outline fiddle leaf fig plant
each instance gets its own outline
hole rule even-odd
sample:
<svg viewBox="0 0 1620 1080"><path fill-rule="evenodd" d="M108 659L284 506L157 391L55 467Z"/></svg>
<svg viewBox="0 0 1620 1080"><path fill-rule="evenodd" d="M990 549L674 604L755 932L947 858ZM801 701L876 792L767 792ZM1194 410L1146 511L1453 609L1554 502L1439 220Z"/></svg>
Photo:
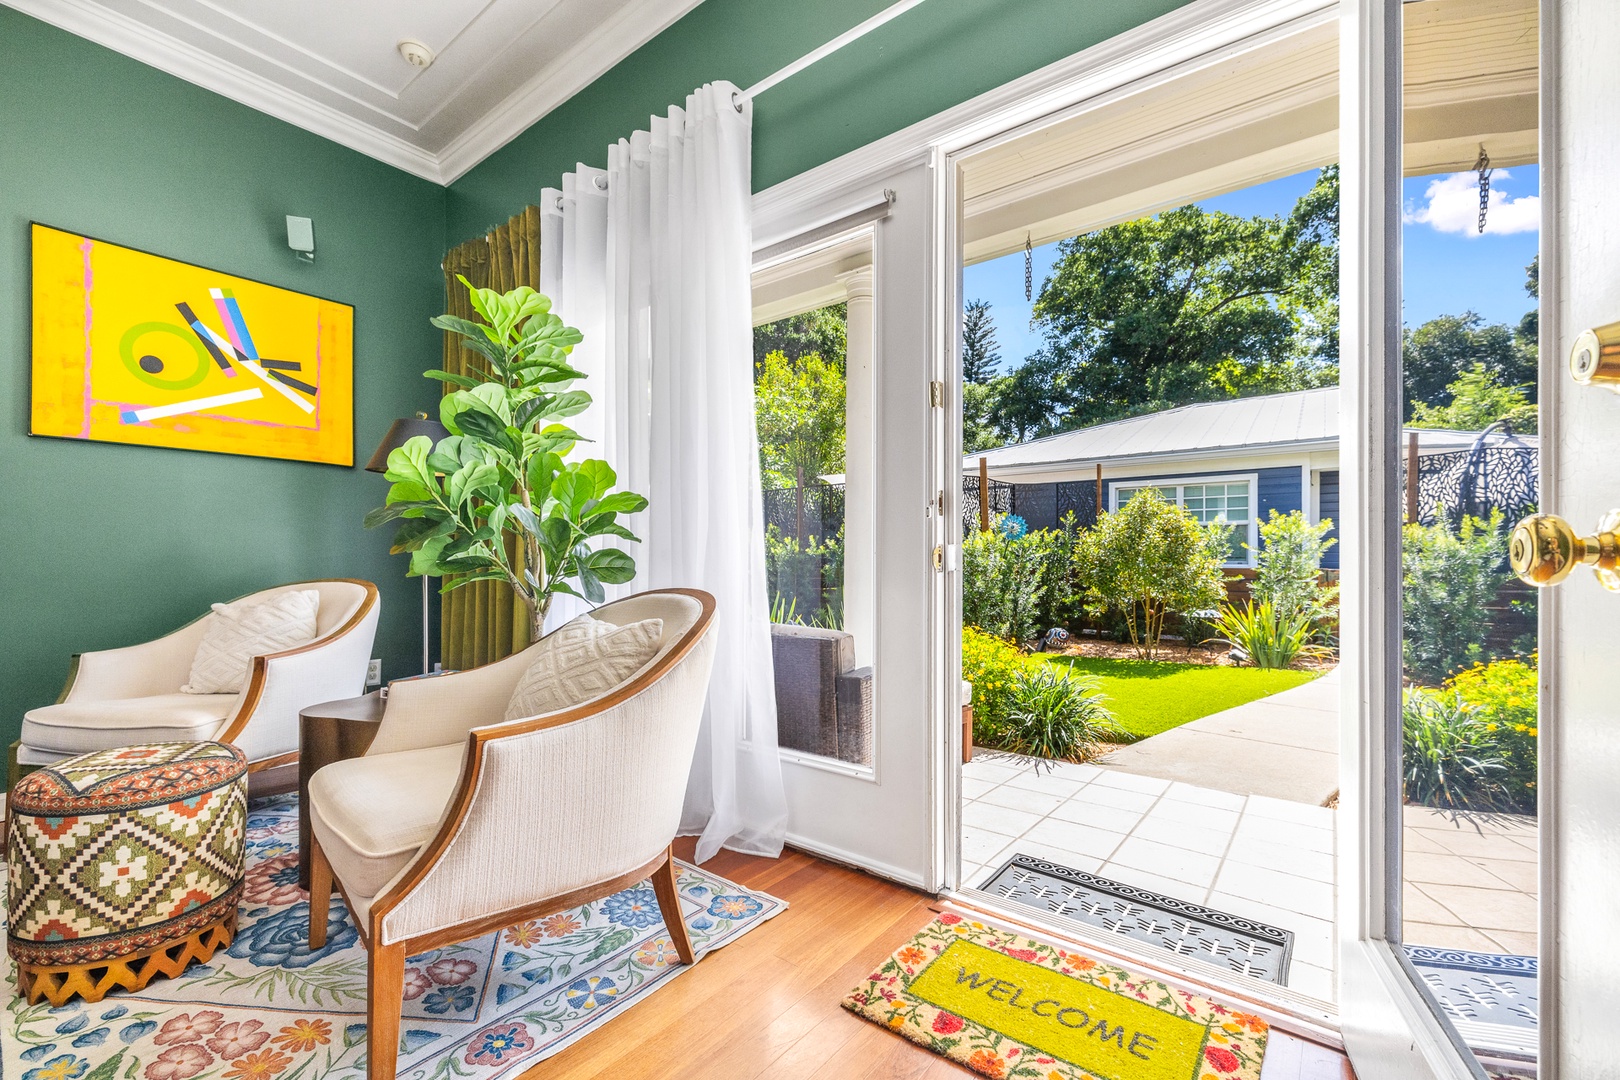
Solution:
<svg viewBox="0 0 1620 1080"><path fill-rule="evenodd" d="M552 312L550 299L525 286L505 293L474 287L463 278L479 322L443 314L432 325L457 334L478 357L469 375L431 369L425 376L457 387L441 399L440 418L450 435L436 443L421 435L390 452L386 477L392 483L385 504L366 515L367 528L400 520L391 551L411 553L409 576L442 575L444 593L483 579L506 581L529 609L531 640L538 640L554 595L565 592L598 604L605 599L604 585L629 582L637 572L633 557L621 549L590 544L601 537L640 542L619 519L647 507L644 496L614 489L618 479L610 464L600 459L564 460L582 438L560 420L585 412L593 399L573 386L586 377L567 362L583 335Z"/></svg>

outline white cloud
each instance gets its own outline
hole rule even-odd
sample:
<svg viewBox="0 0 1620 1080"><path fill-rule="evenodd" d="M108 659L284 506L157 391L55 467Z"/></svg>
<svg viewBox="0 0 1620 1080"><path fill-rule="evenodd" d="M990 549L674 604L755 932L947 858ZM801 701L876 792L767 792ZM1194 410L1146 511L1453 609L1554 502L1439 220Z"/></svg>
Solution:
<svg viewBox="0 0 1620 1080"><path fill-rule="evenodd" d="M1428 183L1423 203L1406 205L1402 219L1409 224L1428 224L1438 232L1469 236L1478 235L1478 176L1468 171L1439 177ZM1539 227L1539 197L1535 195L1511 197L1498 185L1512 176L1507 169L1497 169L1492 176L1485 233L1496 235L1538 231Z"/></svg>

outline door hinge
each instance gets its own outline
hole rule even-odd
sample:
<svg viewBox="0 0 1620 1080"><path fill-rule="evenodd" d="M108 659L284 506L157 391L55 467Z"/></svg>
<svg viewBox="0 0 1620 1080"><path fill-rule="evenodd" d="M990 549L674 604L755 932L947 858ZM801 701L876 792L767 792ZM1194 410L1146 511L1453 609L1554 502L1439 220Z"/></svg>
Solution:
<svg viewBox="0 0 1620 1080"><path fill-rule="evenodd" d="M936 571L942 571L944 568L944 545L936 545L933 550L932 557L933 566Z"/></svg>
<svg viewBox="0 0 1620 1080"><path fill-rule="evenodd" d="M929 383L929 396L930 406L939 408L944 406L945 389L943 381L934 380Z"/></svg>

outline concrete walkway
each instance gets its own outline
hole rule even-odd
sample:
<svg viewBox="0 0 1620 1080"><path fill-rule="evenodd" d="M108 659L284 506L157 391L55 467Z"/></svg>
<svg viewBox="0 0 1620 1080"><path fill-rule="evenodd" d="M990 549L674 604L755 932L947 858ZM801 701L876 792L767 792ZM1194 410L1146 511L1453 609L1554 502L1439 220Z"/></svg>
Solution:
<svg viewBox="0 0 1620 1080"><path fill-rule="evenodd" d="M1261 796L1322 807L1338 791L1339 677L1337 668L1306 684L1195 720L1107 755L1096 762L1104 769L1244 795Z"/></svg>

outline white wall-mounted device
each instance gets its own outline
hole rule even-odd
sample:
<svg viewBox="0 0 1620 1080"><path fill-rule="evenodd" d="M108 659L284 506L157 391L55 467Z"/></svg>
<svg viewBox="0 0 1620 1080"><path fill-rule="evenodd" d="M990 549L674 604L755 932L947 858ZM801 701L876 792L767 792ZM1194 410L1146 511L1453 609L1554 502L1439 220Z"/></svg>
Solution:
<svg viewBox="0 0 1620 1080"><path fill-rule="evenodd" d="M312 220L307 217L286 216L288 247L293 250L299 259L308 262L314 262L315 245Z"/></svg>

